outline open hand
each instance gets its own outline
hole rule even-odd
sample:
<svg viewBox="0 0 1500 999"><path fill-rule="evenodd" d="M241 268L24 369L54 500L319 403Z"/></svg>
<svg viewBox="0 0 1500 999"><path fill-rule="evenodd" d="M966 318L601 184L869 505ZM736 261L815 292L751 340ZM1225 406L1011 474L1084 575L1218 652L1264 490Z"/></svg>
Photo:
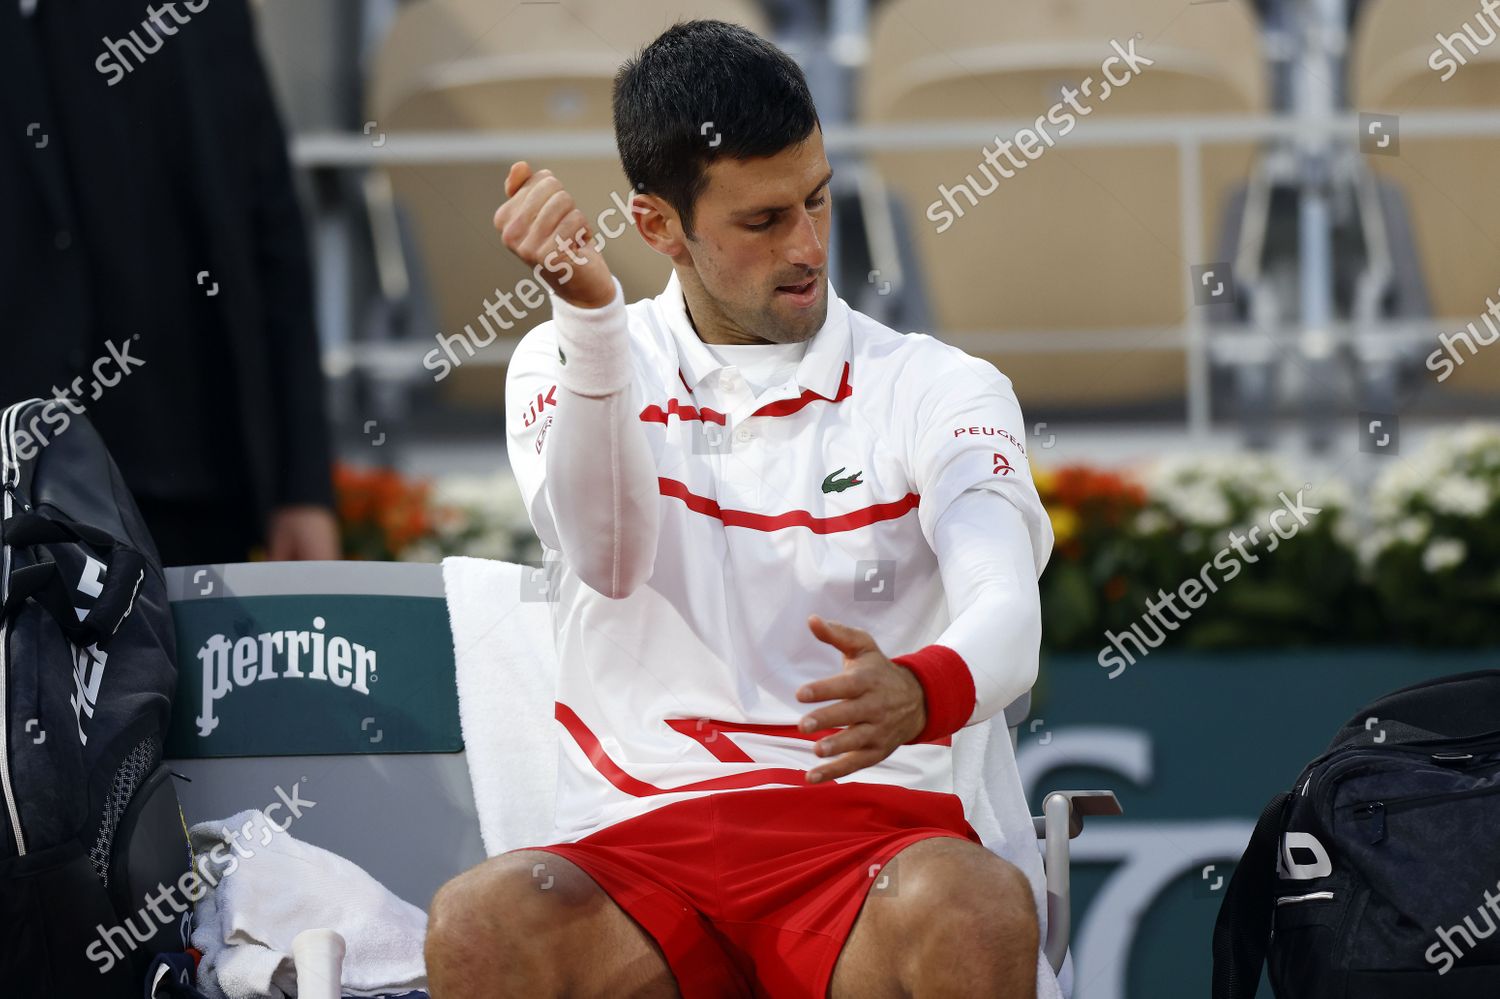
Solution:
<svg viewBox="0 0 1500 999"><path fill-rule="evenodd" d="M841 777L880 762L920 733L926 724L925 694L914 673L885 657L868 632L810 615L809 624L814 636L844 653L842 672L807 684L797 692L797 700L805 702L839 699L837 703L816 709L803 718L799 726L805 733L838 726L845 730L817 742L815 751L821 756L836 756L831 762L808 773L808 783Z"/></svg>

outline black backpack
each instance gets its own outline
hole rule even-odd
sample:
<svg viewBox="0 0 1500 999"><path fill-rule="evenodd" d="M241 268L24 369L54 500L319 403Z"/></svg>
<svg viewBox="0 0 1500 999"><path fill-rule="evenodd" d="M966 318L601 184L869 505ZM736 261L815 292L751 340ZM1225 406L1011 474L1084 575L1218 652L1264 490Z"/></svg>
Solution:
<svg viewBox="0 0 1500 999"><path fill-rule="evenodd" d="M138 997L154 954L186 947L183 885L192 863L184 823L161 752L176 682L175 644L164 577L155 548L122 478L93 427L61 401L30 400L0 412L0 766L0 992L9 997Z"/></svg>
<svg viewBox="0 0 1500 999"><path fill-rule="evenodd" d="M1500 671L1491 670L1440 678L1397 691L1370 704L1343 727L1327 751L1307 766L1291 791L1273 799L1262 815L1224 896L1214 933L1213 999L1247 999L1255 995L1264 961L1277 999L1489 999L1500 995Z"/></svg>

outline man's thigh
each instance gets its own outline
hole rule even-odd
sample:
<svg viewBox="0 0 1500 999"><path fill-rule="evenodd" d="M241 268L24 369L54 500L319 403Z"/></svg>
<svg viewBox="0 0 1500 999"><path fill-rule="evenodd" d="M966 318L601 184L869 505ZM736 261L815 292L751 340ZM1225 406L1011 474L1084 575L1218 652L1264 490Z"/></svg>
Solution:
<svg viewBox="0 0 1500 999"><path fill-rule="evenodd" d="M1038 951L1035 905L1028 880L1017 868L977 843L953 837L930 837L902 849L873 881L835 966L829 989L830 999L902 997L951 977L962 981L970 973L987 977L997 969L1008 982L1035 969Z"/></svg>
<svg viewBox="0 0 1500 999"><path fill-rule="evenodd" d="M650 999L680 996L673 974L656 941L580 867L562 856L541 850L518 850L491 858L445 885L433 901L427 953L434 997L506 995L516 987L540 988L546 992L582 996L627 996Z"/></svg>

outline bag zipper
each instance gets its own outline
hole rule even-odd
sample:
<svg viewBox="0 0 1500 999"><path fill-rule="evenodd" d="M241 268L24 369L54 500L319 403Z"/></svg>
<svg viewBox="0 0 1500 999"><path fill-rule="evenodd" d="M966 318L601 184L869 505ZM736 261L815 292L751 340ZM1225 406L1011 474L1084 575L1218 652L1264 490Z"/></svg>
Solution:
<svg viewBox="0 0 1500 999"><path fill-rule="evenodd" d="M1416 808L1427 807L1446 801L1477 797L1500 792L1500 781L1483 786L1452 791L1410 796L1398 799L1360 802L1345 806L1351 809L1356 820L1374 822L1367 831L1370 843L1379 843L1385 836L1385 816Z"/></svg>
<svg viewBox="0 0 1500 999"><path fill-rule="evenodd" d="M1378 747L1355 747L1348 750L1339 750L1310 765L1309 769L1326 764L1324 770L1303 783L1300 793L1303 797L1314 794L1335 778L1344 775L1351 765L1372 759L1391 759L1391 754L1418 755L1441 761L1445 759L1452 761L1456 755L1452 751L1446 752L1440 747L1456 740L1445 740ZM1470 747L1473 752L1457 755L1464 756L1500 749L1500 739L1493 739ZM1341 759L1336 756L1340 753L1346 753ZM1486 733L1490 737L1496 733Z"/></svg>
<svg viewBox="0 0 1500 999"><path fill-rule="evenodd" d="M18 856L24 856L27 852L10 775L7 726L8 704L7 694L8 686L6 653L8 632L7 622L0 619L0 789L3 793ZM3 517L7 520L12 516L13 498L12 487L19 484L19 460L15 461L16 481L11 483L11 462L12 438L20 408L29 403L18 403L6 409L0 419L0 489L3 493ZM11 563L11 547L0 539L0 607L4 604L9 595L9 582Z"/></svg>
<svg viewBox="0 0 1500 999"><path fill-rule="evenodd" d="M1500 792L1500 781L1480 787L1474 787L1456 791L1440 792L1397 799L1383 803L1388 814L1437 803L1441 801L1483 796L1489 794Z"/></svg>
<svg viewBox="0 0 1500 999"><path fill-rule="evenodd" d="M1330 901L1335 897L1333 891L1319 891L1301 895L1278 897L1275 902L1275 906L1312 901Z"/></svg>

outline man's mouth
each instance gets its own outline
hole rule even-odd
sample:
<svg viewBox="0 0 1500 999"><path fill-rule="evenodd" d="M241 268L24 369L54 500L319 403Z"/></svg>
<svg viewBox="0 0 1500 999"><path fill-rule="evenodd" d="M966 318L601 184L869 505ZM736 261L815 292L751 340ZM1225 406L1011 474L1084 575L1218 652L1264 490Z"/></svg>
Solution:
<svg viewBox="0 0 1500 999"><path fill-rule="evenodd" d="M777 292L786 295L798 304L807 304L815 299L817 284L819 279L816 277L799 284L777 286Z"/></svg>

